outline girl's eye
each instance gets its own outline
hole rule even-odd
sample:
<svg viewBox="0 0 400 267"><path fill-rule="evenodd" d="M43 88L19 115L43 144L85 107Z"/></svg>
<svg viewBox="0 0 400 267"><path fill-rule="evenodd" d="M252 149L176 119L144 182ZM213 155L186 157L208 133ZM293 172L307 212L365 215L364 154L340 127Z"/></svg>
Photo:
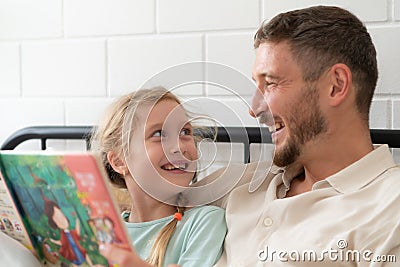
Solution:
<svg viewBox="0 0 400 267"><path fill-rule="evenodd" d="M162 137L163 134L161 130L157 130L159 131L155 131L152 136L153 137Z"/></svg>
<svg viewBox="0 0 400 267"><path fill-rule="evenodd" d="M180 136L189 135L193 134L192 133L190 129L182 129L180 133Z"/></svg>

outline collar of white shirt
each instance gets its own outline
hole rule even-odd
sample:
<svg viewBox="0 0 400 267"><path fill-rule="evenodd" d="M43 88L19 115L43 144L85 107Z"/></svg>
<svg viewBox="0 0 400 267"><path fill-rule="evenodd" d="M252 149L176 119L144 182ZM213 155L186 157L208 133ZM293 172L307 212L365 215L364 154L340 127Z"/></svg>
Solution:
<svg viewBox="0 0 400 267"><path fill-rule="evenodd" d="M370 183L380 175L389 169L395 167L396 163L394 162L393 157L387 145L374 145L374 150L369 153L362 158L338 172L323 180L316 182L313 186L312 190L315 190L328 187L332 187L339 192L344 194L356 191ZM294 163L288 166L281 168L274 166L271 167L270 172L276 175L283 172L282 178L282 182L287 192L290 188L290 184L292 180L304 171L303 166Z"/></svg>

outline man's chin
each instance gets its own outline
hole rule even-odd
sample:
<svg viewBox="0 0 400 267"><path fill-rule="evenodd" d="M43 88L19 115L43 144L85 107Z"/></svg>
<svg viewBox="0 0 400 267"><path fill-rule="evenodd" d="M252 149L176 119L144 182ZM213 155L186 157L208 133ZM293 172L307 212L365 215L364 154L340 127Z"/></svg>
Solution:
<svg viewBox="0 0 400 267"><path fill-rule="evenodd" d="M275 157L274 156L273 163L273 164L279 167L284 167L288 165L290 165L285 163L288 161L283 161L283 160L278 158L278 159Z"/></svg>
<svg viewBox="0 0 400 267"><path fill-rule="evenodd" d="M274 164L279 167L284 167L289 165L295 162L299 156L299 152L297 147L295 146L286 146L279 150L275 150L273 161Z"/></svg>

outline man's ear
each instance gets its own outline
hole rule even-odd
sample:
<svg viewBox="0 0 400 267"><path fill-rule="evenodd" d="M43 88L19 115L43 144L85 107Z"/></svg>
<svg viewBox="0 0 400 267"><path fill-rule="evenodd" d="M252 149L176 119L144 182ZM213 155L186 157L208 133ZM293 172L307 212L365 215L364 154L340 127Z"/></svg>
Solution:
<svg viewBox="0 0 400 267"><path fill-rule="evenodd" d="M340 63L336 63L338 64L333 65L329 71L330 83L331 81L331 87L329 91L329 104L332 106L338 106L348 97L353 85L352 82L352 74L350 69L347 65Z"/></svg>
<svg viewBox="0 0 400 267"><path fill-rule="evenodd" d="M126 164L124 160L119 157L114 151L111 151L107 153L107 159L110 164L112 167L116 172L125 176L128 172L128 169Z"/></svg>

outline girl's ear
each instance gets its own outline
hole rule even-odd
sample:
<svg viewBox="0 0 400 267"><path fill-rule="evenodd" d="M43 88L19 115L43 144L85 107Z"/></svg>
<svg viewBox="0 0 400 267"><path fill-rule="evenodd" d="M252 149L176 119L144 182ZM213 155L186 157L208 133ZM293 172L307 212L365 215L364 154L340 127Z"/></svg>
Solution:
<svg viewBox="0 0 400 267"><path fill-rule="evenodd" d="M124 160L119 157L114 151L111 151L107 153L107 159L110 164L114 170L115 171L118 173L123 175L124 176L128 173L128 169L126 164Z"/></svg>

